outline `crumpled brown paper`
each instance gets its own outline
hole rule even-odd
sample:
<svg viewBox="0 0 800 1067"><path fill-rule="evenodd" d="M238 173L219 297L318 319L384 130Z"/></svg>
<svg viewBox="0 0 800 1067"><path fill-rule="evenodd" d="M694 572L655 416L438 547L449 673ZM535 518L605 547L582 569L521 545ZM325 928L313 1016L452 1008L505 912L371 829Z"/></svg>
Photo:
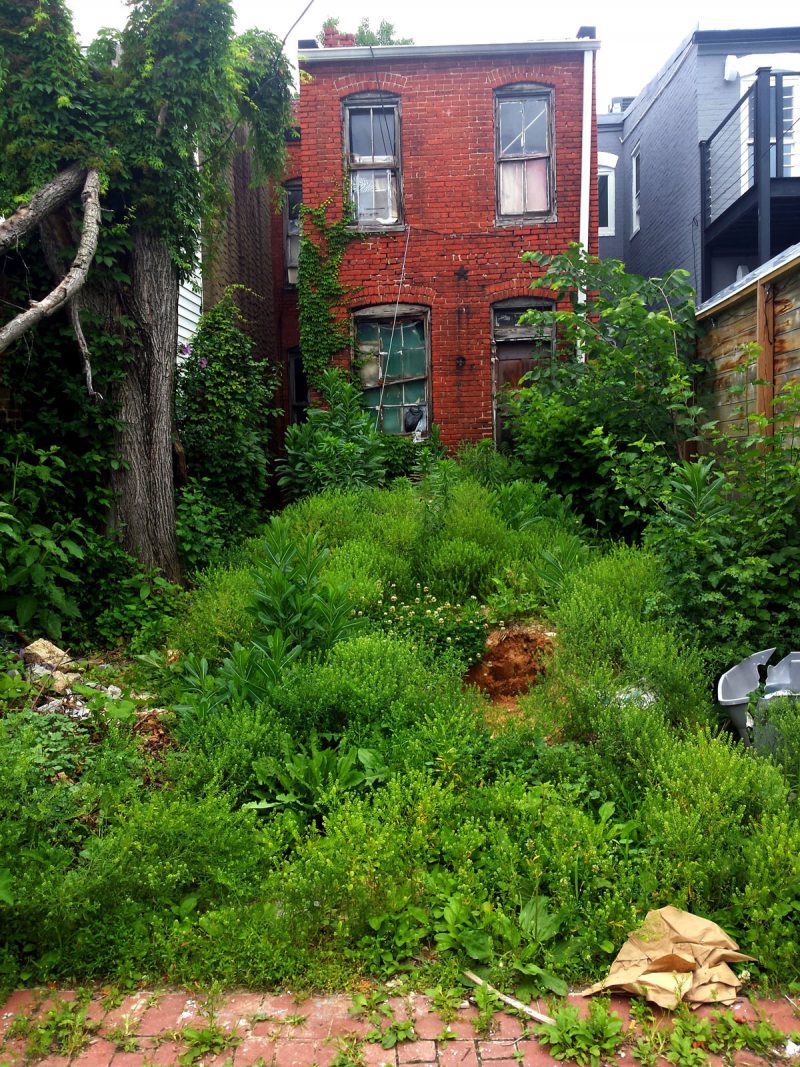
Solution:
<svg viewBox="0 0 800 1067"><path fill-rule="evenodd" d="M737 944L714 922L669 906L648 913L641 928L630 935L615 959L606 978L580 993L585 996L606 990L624 990L641 996L665 1009L675 1009L681 1000L696 1005L703 1003L730 1004L736 999L741 983L727 964L754 959L739 952Z"/></svg>

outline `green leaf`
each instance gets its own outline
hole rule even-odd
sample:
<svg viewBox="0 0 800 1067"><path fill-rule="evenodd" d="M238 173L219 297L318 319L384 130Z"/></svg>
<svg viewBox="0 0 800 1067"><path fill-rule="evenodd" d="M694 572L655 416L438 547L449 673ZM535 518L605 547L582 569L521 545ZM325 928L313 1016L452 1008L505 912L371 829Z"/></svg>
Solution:
<svg viewBox="0 0 800 1067"><path fill-rule="evenodd" d="M15 902L12 890L13 880L12 872L5 867L0 870L0 902L12 907Z"/></svg>

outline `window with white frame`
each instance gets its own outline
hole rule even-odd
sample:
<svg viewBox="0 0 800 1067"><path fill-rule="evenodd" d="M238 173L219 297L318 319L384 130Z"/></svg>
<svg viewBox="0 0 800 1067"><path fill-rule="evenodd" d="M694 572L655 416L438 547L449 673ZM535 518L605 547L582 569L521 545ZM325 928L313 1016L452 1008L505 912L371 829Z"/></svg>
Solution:
<svg viewBox="0 0 800 1067"><path fill-rule="evenodd" d="M286 194L284 205L284 242L285 282L287 286L296 286L298 273L301 224L302 184L300 179L287 182L284 187Z"/></svg>
<svg viewBox="0 0 800 1067"><path fill-rule="evenodd" d="M554 201L553 156L553 117L551 90L534 86L519 85L505 88L495 93L495 134L497 215L501 219L515 219L542 221L552 217Z"/></svg>
<svg viewBox="0 0 800 1067"><path fill-rule="evenodd" d="M598 156L598 214L599 236L615 236L615 169L618 157L612 153L600 152Z"/></svg>
<svg viewBox="0 0 800 1067"><path fill-rule="evenodd" d="M430 424L429 339L429 313L427 308L414 305L401 305L399 309L392 305L381 305L356 312L354 316L354 367L362 382L364 404L375 416L377 428L388 434L426 433Z"/></svg>
<svg viewBox="0 0 800 1067"><path fill-rule="evenodd" d="M400 130L399 99L390 94L372 93L353 96L344 100L344 133L354 221L362 228L377 228L396 225L402 222L401 197Z"/></svg>
<svg viewBox="0 0 800 1067"><path fill-rule="evenodd" d="M640 148L638 144L631 155L631 204L632 208L631 231L632 236L639 231L641 219L640 206L641 170Z"/></svg>

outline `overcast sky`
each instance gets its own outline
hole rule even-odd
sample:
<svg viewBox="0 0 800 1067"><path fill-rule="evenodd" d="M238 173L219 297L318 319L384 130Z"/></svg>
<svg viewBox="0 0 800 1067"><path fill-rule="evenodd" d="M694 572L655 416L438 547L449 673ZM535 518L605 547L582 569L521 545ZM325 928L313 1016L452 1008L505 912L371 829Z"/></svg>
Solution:
<svg viewBox="0 0 800 1067"><path fill-rule="evenodd" d="M762 4L737 0L672 0L664 5L646 1L605 0L564 2L556 5L508 0L457 2L414 0L376 5L364 0L314 0L308 12L291 32L286 45L290 57L295 55L298 38L315 37L326 17L338 17L342 30L354 30L363 16L367 16L375 28L383 16L395 25L397 35L411 38L418 44L490 43L574 37L580 25L595 25L602 47L598 59L598 110L606 111L612 95L634 95L650 80L686 36L696 29L721 29L797 25L800 21L799 0L775 0ZM270 30L283 39L308 0L288 0L276 5L257 0L234 0L239 30L254 27ZM85 44L101 26L122 26L126 15L125 0L71 0L76 29Z"/></svg>

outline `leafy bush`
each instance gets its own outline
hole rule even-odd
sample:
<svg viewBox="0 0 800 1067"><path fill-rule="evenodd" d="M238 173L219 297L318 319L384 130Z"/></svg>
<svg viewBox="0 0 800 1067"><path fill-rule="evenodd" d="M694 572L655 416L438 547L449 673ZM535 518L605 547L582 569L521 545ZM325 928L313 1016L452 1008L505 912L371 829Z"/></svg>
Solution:
<svg viewBox="0 0 800 1067"><path fill-rule="evenodd" d="M267 425L271 412L269 406L278 385L277 373L269 364L252 358L253 342L243 331L241 314L236 304L233 289L228 289L220 302L203 314L191 345L185 346L184 359L179 363L176 399L177 422L190 476L203 482L207 502L222 510L226 516L225 534L229 535L253 525L260 512L267 474Z"/></svg>
<svg viewBox="0 0 800 1067"><path fill-rule="evenodd" d="M288 428L285 439L286 458L278 464L280 475L278 483L289 498L293 499L335 487L382 485L386 476L386 463L382 436L375 430L373 417L363 407L360 389L346 381L340 370L329 369L321 375L320 393L325 407L313 406L308 409L306 422L292 425Z"/></svg>
<svg viewBox="0 0 800 1067"><path fill-rule="evenodd" d="M183 652L205 658L212 664L219 662L235 643L247 644L252 636L255 625L255 618L252 611L256 587L256 579L252 566L229 566L215 565L198 577L196 588L188 595L186 607L174 620L168 630L167 645Z"/></svg>
<svg viewBox="0 0 800 1067"><path fill-rule="evenodd" d="M176 507L176 533L179 551L184 565L189 571L217 562L230 536L224 509L211 502L209 495L209 479L190 479L178 492Z"/></svg>
<svg viewBox="0 0 800 1067"><path fill-rule="evenodd" d="M423 645L434 655L454 654L467 664L477 661L484 652L488 626L486 615L477 599L473 596L462 604L439 600L427 588L417 583L416 589L417 595L412 601L399 598L390 585L388 596L376 604L377 622L386 632Z"/></svg>
<svg viewBox="0 0 800 1067"><path fill-rule="evenodd" d="M698 409L692 405L689 372L694 332L694 311L686 271L673 271L661 278L648 279L626 273L620 261L591 259L576 245L566 253L551 257L529 252L526 257L545 269L535 284L571 296L572 310L527 313L530 319L557 327L563 353L552 364L532 373L528 384L514 393L509 402L510 426L514 442L514 456L539 478L544 477L553 488L572 499L574 507L586 520L615 535L625 531L637 517L629 512L629 495L616 484L602 438L612 441L615 454L642 440L676 458L681 441L694 435ZM589 294L580 304L578 293Z"/></svg>
<svg viewBox="0 0 800 1067"><path fill-rule="evenodd" d="M717 667L721 671L759 647L770 647L780 633L787 649L800 642L800 475L797 464L794 419L800 407L792 392L784 398L783 412L774 420L772 435L756 423L745 438L718 438L716 462L706 459L676 467L668 479L660 501L661 512L649 522L644 540L663 560L665 583L681 614L712 653Z"/></svg>
<svg viewBox="0 0 800 1067"><path fill-rule="evenodd" d="M291 538L286 523L274 517L263 538L264 562L257 568L254 611L256 617L255 632L258 637L279 634L284 636L290 645L295 645L305 652L326 650L336 642L360 629L361 625L346 587L333 585L324 579L323 572L328 553L320 544L317 535L308 535L303 538Z"/></svg>
<svg viewBox="0 0 800 1067"><path fill-rule="evenodd" d="M0 561L0 627L9 629L42 630L59 640L65 621L77 619L79 613L74 588L79 579L77 571L84 554L82 529L77 520L65 521L58 518L56 499L62 486L61 473L66 467L55 446L48 450L34 449L29 438L18 436L9 441L7 454L0 456L0 534L6 546Z"/></svg>

